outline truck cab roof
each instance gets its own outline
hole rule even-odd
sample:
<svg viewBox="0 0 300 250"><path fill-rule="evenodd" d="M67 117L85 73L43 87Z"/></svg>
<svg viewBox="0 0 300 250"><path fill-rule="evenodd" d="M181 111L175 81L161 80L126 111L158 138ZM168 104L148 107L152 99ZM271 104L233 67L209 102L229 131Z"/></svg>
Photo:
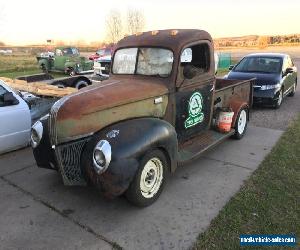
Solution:
<svg viewBox="0 0 300 250"><path fill-rule="evenodd" d="M145 32L123 38L116 46L116 50L126 47L159 47L166 48L172 50L175 54L179 53L183 46L187 45L185 44L196 42L200 40L207 40L212 42L212 38L209 33L203 30L191 29L177 29L175 30L169 29L167 30L161 30Z"/></svg>

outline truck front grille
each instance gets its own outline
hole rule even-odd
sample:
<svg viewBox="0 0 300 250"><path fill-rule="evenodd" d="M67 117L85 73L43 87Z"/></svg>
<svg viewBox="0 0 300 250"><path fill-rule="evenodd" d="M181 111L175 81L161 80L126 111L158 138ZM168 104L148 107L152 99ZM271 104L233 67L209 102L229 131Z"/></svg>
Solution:
<svg viewBox="0 0 300 250"><path fill-rule="evenodd" d="M59 109L63 104L69 97L67 96L60 99L56 102L55 102L50 111L49 122L49 133L51 145L56 145L57 143L57 133L56 124L57 114Z"/></svg>
<svg viewBox="0 0 300 250"><path fill-rule="evenodd" d="M85 180L80 166L81 156L83 149L89 138L85 138L85 139L80 140L70 143L57 146L55 150L58 162L60 172L62 176L63 181L65 185L86 185L86 181Z"/></svg>
<svg viewBox="0 0 300 250"><path fill-rule="evenodd" d="M48 123L49 131L49 136L51 144L51 145L55 145L57 141L57 135L55 123L56 121L57 112L53 112L53 107L50 112L49 119L49 125Z"/></svg>

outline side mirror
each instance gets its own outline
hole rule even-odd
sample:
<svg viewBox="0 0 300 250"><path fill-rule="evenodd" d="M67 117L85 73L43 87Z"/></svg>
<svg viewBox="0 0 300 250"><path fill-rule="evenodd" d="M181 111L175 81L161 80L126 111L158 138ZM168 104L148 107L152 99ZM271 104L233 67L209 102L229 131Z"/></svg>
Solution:
<svg viewBox="0 0 300 250"><path fill-rule="evenodd" d="M192 79L197 75L197 71L196 70L193 66L189 65L186 65L185 67L184 65L183 74L186 79Z"/></svg>
<svg viewBox="0 0 300 250"><path fill-rule="evenodd" d="M288 74L295 72L294 71L294 69L292 68L287 68L285 73Z"/></svg>
<svg viewBox="0 0 300 250"><path fill-rule="evenodd" d="M231 70L236 66L234 65L230 65L228 69Z"/></svg>
<svg viewBox="0 0 300 250"><path fill-rule="evenodd" d="M4 94L3 97L4 104L7 106L11 105L15 105L19 104L19 100L14 96L12 92L8 92Z"/></svg>

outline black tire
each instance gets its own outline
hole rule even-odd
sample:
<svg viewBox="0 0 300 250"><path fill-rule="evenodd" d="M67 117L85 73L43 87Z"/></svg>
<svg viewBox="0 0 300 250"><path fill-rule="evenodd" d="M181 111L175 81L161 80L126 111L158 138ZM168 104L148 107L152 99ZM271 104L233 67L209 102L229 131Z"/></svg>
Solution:
<svg viewBox="0 0 300 250"><path fill-rule="evenodd" d="M75 70L73 68L69 68L67 71L67 73L71 76L75 76L76 74Z"/></svg>
<svg viewBox="0 0 300 250"><path fill-rule="evenodd" d="M239 139L238 140L242 138L246 132L249 118L248 116L249 116L248 108L247 107L243 107L239 112L236 119L235 126L234 125L235 132L232 138L237 139ZM239 128L239 127L241 123L240 119L244 119L245 113L246 113L244 129L241 131ZM243 116L243 118L240 117Z"/></svg>
<svg viewBox="0 0 300 250"><path fill-rule="evenodd" d="M74 85L75 88L80 89L81 89L90 85L90 84L87 80L83 79L79 79Z"/></svg>
<svg viewBox="0 0 300 250"><path fill-rule="evenodd" d="M282 103L283 99L283 89L281 89L279 93L278 101L277 99L274 103L274 109L279 109ZM280 97L281 94L281 99Z"/></svg>
<svg viewBox="0 0 300 250"><path fill-rule="evenodd" d="M66 86L62 83L64 82L57 82L52 85L59 87L57 88L65 88Z"/></svg>
<svg viewBox="0 0 300 250"><path fill-rule="evenodd" d="M41 68L43 72L43 73L48 74L49 72L49 71L45 64L43 64L42 63Z"/></svg>
<svg viewBox="0 0 300 250"><path fill-rule="evenodd" d="M133 204L140 207L145 207L150 205L156 201L160 195L162 191L166 181L168 170L168 162L166 157L164 153L160 150L155 150L148 153L146 153L140 162L139 168L133 180L125 194L126 198ZM158 158L162 165L162 179L159 186L158 190L152 194L149 193L144 195L143 194L141 187L141 178L144 170L148 162L155 160L155 162ZM154 195L151 197L145 197L145 195ZM147 174L147 178L149 177ZM150 180L148 181L152 181L154 180Z"/></svg>
<svg viewBox="0 0 300 250"><path fill-rule="evenodd" d="M295 95L297 84L297 80L294 84L292 92L291 91L288 95L289 97L293 97Z"/></svg>

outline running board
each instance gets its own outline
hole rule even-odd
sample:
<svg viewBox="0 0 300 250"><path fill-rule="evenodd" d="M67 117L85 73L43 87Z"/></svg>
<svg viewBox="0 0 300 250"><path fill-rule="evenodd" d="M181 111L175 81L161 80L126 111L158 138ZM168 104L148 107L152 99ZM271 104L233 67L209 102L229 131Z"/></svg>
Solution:
<svg viewBox="0 0 300 250"><path fill-rule="evenodd" d="M231 131L227 133L226 134L217 132L218 131L210 130L206 131L199 135L189 140L185 143L179 148L178 159L178 161L180 165L200 156L203 153L209 149L212 148L231 136L235 133L235 129L231 129Z"/></svg>

